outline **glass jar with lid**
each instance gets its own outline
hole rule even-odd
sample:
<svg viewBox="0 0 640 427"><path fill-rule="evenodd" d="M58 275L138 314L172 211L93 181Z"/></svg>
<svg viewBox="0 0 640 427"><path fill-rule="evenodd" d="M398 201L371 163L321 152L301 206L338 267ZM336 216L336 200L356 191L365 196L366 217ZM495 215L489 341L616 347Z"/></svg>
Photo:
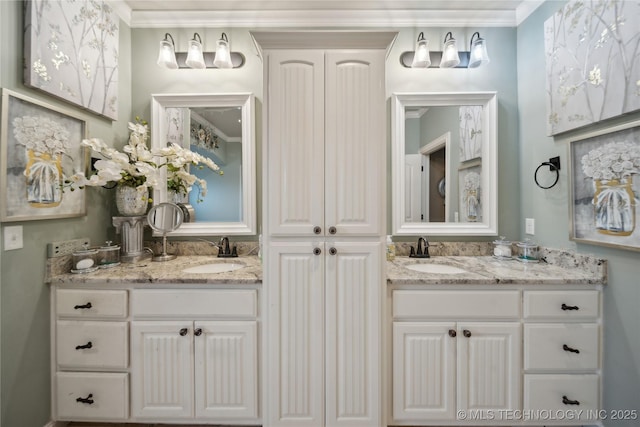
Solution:
<svg viewBox="0 0 640 427"><path fill-rule="evenodd" d="M523 262L539 262L539 246L534 242L529 239L525 239L525 240L516 244L518 248L518 252L517 259Z"/></svg>
<svg viewBox="0 0 640 427"><path fill-rule="evenodd" d="M84 273L94 271L97 269L97 260L98 250L89 248L86 244L83 249L77 251L72 253L72 266L71 273Z"/></svg>
<svg viewBox="0 0 640 427"><path fill-rule="evenodd" d="M501 259L512 259L512 241L505 240L505 236L500 236L498 240L493 241L494 246L493 253L494 257Z"/></svg>
<svg viewBox="0 0 640 427"><path fill-rule="evenodd" d="M106 241L105 245L100 247L98 250L98 263L101 268L109 268L114 267L120 264L120 245L112 245L112 241Z"/></svg>

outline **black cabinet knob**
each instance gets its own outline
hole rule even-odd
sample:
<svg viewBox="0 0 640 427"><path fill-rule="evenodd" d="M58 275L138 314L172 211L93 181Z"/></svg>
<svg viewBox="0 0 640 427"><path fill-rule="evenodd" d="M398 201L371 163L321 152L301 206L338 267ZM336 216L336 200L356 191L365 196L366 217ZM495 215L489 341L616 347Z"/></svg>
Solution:
<svg viewBox="0 0 640 427"><path fill-rule="evenodd" d="M186 328L182 328L181 330L180 328L179 335L182 336L186 336L188 332L188 329Z"/></svg>
<svg viewBox="0 0 640 427"><path fill-rule="evenodd" d="M317 235L321 234L322 230L320 226L315 226L313 229L313 233Z"/></svg>
<svg viewBox="0 0 640 427"><path fill-rule="evenodd" d="M329 226L329 234L334 235L337 233L337 228L335 226L331 226L330 228Z"/></svg>
<svg viewBox="0 0 640 427"><path fill-rule="evenodd" d="M203 331L202 330L201 328L197 328L196 330L195 328L194 335L197 336L201 336Z"/></svg>
<svg viewBox="0 0 640 427"><path fill-rule="evenodd" d="M457 334L456 330L452 329L451 328L448 332L448 335L453 338L454 338L458 335Z"/></svg>
<svg viewBox="0 0 640 427"><path fill-rule="evenodd" d="M321 249L316 247L316 248L313 249L313 254L317 256L318 255L320 255L322 251L321 250Z"/></svg>
<svg viewBox="0 0 640 427"><path fill-rule="evenodd" d="M463 333L464 337L468 338L472 336L471 332L470 331L465 329L464 331L463 329Z"/></svg>
<svg viewBox="0 0 640 427"><path fill-rule="evenodd" d="M332 255L336 255L337 253L337 249L335 247L331 247L329 250L329 254Z"/></svg>

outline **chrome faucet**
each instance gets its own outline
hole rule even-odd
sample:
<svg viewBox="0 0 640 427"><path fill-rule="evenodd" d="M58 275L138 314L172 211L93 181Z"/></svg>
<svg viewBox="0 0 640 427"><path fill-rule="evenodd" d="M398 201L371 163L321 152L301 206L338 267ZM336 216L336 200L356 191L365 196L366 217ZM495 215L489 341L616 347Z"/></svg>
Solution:
<svg viewBox="0 0 640 427"><path fill-rule="evenodd" d="M225 236L220 239L218 246L217 244L218 250L218 257L238 257L237 250L237 246L234 246L230 249L229 238Z"/></svg>
<svg viewBox="0 0 640 427"><path fill-rule="evenodd" d="M429 244L425 237L419 237L417 243L417 249L412 246L410 248L410 252L409 257L414 258L430 258L429 252L428 247L429 249Z"/></svg>

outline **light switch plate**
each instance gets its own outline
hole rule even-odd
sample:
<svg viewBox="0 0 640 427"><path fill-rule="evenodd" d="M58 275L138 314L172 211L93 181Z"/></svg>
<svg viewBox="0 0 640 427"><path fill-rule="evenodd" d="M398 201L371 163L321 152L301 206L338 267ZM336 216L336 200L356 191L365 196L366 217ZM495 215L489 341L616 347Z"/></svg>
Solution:
<svg viewBox="0 0 640 427"><path fill-rule="evenodd" d="M535 219L533 218L525 218L525 233L529 235L534 235L535 233Z"/></svg>
<svg viewBox="0 0 640 427"><path fill-rule="evenodd" d="M14 250L23 248L23 226L6 226L4 229L4 242L3 246L5 251L10 250Z"/></svg>

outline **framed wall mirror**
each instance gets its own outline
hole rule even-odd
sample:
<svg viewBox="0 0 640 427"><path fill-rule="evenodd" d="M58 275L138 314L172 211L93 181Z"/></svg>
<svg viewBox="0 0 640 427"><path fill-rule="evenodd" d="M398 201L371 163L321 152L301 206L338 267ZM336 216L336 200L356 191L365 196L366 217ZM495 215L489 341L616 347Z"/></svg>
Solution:
<svg viewBox="0 0 640 427"><path fill-rule="evenodd" d="M191 166L189 172L206 181L207 193L202 198L201 189L194 185L188 195L171 195L164 184L155 189L153 195L154 205L166 202L176 203L184 210L185 219L181 227L170 234L174 236L249 235L256 234L256 192L254 95L248 93L233 94L153 94L151 102L151 144L153 148L162 148L173 142L213 160L223 172L222 176L206 167L201 169ZM161 182L166 182L166 169L162 168Z"/></svg>
<svg viewBox="0 0 640 427"><path fill-rule="evenodd" d="M392 223L394 235L437 235L460 236L497 235L497 101L495 92L477 92L457 93L397 93L392 95Z"/></svg>

